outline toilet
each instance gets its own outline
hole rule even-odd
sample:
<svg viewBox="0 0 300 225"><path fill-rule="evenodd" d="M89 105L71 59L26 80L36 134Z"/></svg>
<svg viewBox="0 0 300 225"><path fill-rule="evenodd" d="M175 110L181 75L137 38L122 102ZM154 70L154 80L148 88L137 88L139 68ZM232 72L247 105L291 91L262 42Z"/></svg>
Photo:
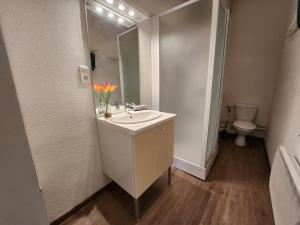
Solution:
<svg viewBox="0 0 300 225"><path fill-rule="evenodd" d="M233 124L233 126L237 132L237 136L235 140L235 144L239 146L246 146L246 139L245 137L251 133L256 129L256 125L253 122L254 119L256 114L257 108L256 106L243 104L240 104L236 105L236 120Z"/></svg>

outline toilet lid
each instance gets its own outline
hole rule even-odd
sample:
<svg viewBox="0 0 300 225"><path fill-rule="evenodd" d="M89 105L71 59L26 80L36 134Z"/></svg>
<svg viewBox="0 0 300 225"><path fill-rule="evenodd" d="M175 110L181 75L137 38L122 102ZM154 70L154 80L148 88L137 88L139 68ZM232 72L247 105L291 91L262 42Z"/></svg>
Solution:
<svg viewBox="0 0 300 225"><path fill-rule="evenodd" d="M256 125L251 122L247 121L244 121L238 120L234 122L233 125L238 128L246 130L254 130L256 129Z"/></svg>

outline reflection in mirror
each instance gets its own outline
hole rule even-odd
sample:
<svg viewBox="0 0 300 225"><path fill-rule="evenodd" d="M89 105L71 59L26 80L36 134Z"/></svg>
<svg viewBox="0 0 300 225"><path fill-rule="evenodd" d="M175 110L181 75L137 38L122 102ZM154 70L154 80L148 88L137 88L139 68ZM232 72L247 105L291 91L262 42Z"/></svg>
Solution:
<svg viewBox="0 0 300 225"><path fill-rule="evenodd" d="M120 65L120 71L122 95L122 103L131 103L140 104L139 71L139 60L138 37L138 31L136 27L118 36Z"/></svg>
<svg viewBox="0 0 300 225"><path fill-rule="evenodd" d="M113 113L118 113L124 111L124 107L125 103L131 103L140 104L139 74L139 57L138 34L138 27L128 27L133 24L128 24L127 21L118 19L118 14L113 14L113 20L111 16L112 12L99 11L99 6L91 4L91 0L87 2L87 13L88 35L91 63L92 82L97 83L102 85L105 82L119 86L111 95L110 100L110 111ZM102 102L100 105L99 98L95 97L96 114L103 112Z"/></svg>

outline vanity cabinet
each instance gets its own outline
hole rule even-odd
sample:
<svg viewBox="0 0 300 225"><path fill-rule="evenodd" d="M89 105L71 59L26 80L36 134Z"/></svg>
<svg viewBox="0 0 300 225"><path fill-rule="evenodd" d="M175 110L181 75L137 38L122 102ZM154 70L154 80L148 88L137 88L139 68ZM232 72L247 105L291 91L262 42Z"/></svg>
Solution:
<svg viewBox="0 0 300 225"><path fill-rule="evenodd" d="M138 206L138 199L152 183L153 184L164 172L169 171L169 179L171 178L170 173L170 168L173 162L174 142L174 127L176 115L165 113L163 117L156 122L146 122L142 124L118 124L112 123L103 119L98 119L98 132L100 144L100 153L103 172L132 196L135 200L136 217L139 217Z"/></svg>
<svg viewBox="0 0 300 225"><path fill-rule="evenodd" d="M137 196L139 196L159 177L171 166L173 162L174 134L174 120L172 120L151 129L138 134L133 137L133 151L134 173L136 184L136 188Z"/></svg>

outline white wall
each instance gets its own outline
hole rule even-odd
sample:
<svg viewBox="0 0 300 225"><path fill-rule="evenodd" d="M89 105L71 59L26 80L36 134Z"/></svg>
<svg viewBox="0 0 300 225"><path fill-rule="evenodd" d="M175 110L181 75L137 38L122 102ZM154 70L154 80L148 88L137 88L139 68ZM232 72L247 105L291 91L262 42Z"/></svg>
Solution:
<svg viewBox="0 0 300 225"><path fill-rule="evenodd" d="M270 162L272 165L275 154L279 146L283 146L291 153L297 154L300 160L300 82L300 66L299 62L300 56L300 30L293 37L285 41L284 48L281 60L279 73L271 110L270 119L270 125L266 145ZM294 16L296 8L296 1L292 0L293 4L290 11L290 15ZM290 24L293 18L290 18Z"/></svg>
<svg viewBox="0 0 300 225"><path fill-rule="evenodd" d="M269 115L275 84L285 31L286 21L288 9L288 5L286 1L278 0L255 0L251 1L247 0L236 0L231 2L231 15L228 47L224 79L224 88L222 110L222 120L226 120L226 106L241 103L253 104L258 106L258 113L255 121L257 125L266 127L269 123ZM228 119L234 120L234 112Z"/></svg>
<svg viewBox="0 0 300 225"><path fill-rule="evenodd" d="M38 182L31 154L26 135L15 89L9 64L0 30L0 102L1 106L0 115L0 173L1 180L0 191L0 225L44 225L48 224L48 220L45 206L43 201L41 192L39 190Z"/></svg>
<svg viewBox="0 0 300 225"><path fill-rule="evenodd" d="M102 173L98 144L92 92L89 87L80 85L78 69L80 64L89 65L87 54L83 10L83 0L29 0L23 1L11 0L9 1L0 1L1 25L10 63L27 135L40 183L43 189L43 194L50 220L53 220L94 193L107 183Z"/></svg>

